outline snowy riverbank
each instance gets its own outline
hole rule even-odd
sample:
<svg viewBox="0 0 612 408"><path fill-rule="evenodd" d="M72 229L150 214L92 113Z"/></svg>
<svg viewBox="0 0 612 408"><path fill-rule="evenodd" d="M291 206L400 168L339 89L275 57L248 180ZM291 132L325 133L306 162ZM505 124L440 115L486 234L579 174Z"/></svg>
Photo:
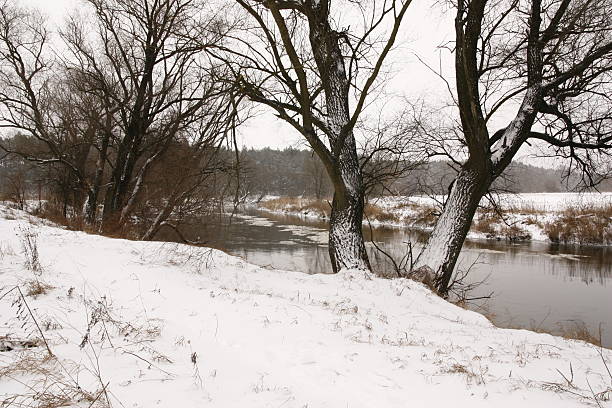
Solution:
<svg viewBox="0 0 612 408"><path fill-rule="evenodd" d="M535 193L533 194L501 194L496 197L497 208L493 208L487 199L482 199L481 207L477 212L468 238L519 241L538 241L588 245L612 245L612 193ZM371 199L365 210L366 218L372 225L415 228L430 231L434 226L445 196L389 196ZM267 196L257 202L252 202L248 204L264 211L310 218L325 219L329 217L330 205L324 200L316 200L307 198Z"/></svg>
<svg viewBox="0 0 612 408"><path fill-rule="evenodd" d="M403 407L407 406L500 407L538 407L611 406L612 378L605 366L612 368L612 352L585 343L522 330L497 329L483 316L447 303L417 283L407 280L386 280L364 276L363 272L347 271L337 275L312 275L263 269L216 250L167 243L126 241L59 229L22 212L0 207L0 275L2 282L0 306L0 406L41 406L43 400L57 403L44 406L187 407ZM22 242L27 235L37 243L41 269L25 267ZM48 356L42 336L54 356Z"/></svg>

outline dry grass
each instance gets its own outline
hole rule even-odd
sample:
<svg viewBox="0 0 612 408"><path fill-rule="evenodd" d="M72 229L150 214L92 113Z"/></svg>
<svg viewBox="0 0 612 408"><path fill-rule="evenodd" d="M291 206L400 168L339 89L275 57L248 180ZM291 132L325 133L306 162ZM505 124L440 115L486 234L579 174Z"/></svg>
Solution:
<svg viewBox="0 0 612 408"><path fill-rule="evenodd" d="M56 206L47 203L33 211L32 214L38 217L43 218L55 224L63 226L67 229L75 231L80 231L84 229L86 225L82 217L78 216L68 217L64 216L62 211Z"/></svg>
<svg viewBox="0 0 612 408"><path fill-rule="evenodd" d="M563 338L567 339L583 341L594 345L598 347L602 347L601 341L601 337L597 337L592 334L589 330L585 323L581 321L572 321L565 323L559 323L560 334Z"/></svg>
<svg viewBox="0 0 612 408"><path fill-rule="evenodd" d="M506 223L500 214L493 209L486 208L479 211L478 216L474 221L470 230L485 234L488 238L505 239L509 241L521 241L531 239L531 235L517 224L510 224Z"/></svg>
<svg viewBox="0 0 612 408"><path fill-rule="evenodd" d="M546 214L546 211L541 209L542 208L537 207L532 203L523 203L519 206L511 206L503 209L505 213L509 213L523 215L542 215Z"/></svg>
<svg viewBox="0 0 612 408"><path fill-rule="evenodd" d="M260 203L260 206L271 211L279 212L290 212L299 213L307 215L312 213L324 216L329 217L331 211L331 207L327 200L319 199L309 199L297 197L281 197L266 201Z"/></svg>
<svg viewBox="0 0 612 408"><path fill-rule="evenodd" d="M55 408L84 405L88 407L105 408L110 407L106 399L100 397L104 391L103 388L93 392L88 392L74 379L79 377L72 372L66 372L66 365L59 363L55 357L33 350L18 354L13 362L0 369L0 379L12 380L25 385L25 391L21 393L9 394L3 394L0 407L29 408Z"/></svg>
<svg viewBox="0 0 612 408"><path fill-rule="evenodd" d="M548 223L543 227L551 242L564 243L593 244L605 244L612 243L612 203L606 206L600 207L591 205L583 206L575 206L569 207L560 213L560 216L553 222Z"/></svg>
<svg viewBox="0 0 612 408"><path fill-rule="evenodd" d="M29 226L24 227L19 227L20 237L25 260L25 265L28 270L32 271L35 276L40 276L43 271L38 250L38 232Z"/></svg>
<svg viewBox="0 0 612 408"><path fill-rule="evenodd" d="M25 317L25 310L30 311L29 306L14 303L18 309L18 319L26 324L33 321L39 329L40 337L32 329L25 338L7 337L0 337L0 350L3 354L2 365L0 369L0 380L12 383L16 388L10 393L3 393L0 399L0 408L8 407L27 408L53 408L79 406L91 408L110 408L112 394L108 389L109 382L102 379L98 349L105 344L124 354L130 355L171 376L171 374L156 366L155 363L172 363L172 361L146 344L161 334L161 323L153 319L147 319L141 328L132 322L125 322L113 316L112 309L106 298L88 299L84 302L87 307L87 329L78 345L91 364L54 357L32 313ZM111 337L133 340L139 354L130 350L126 343L118 341L116 347ZM47 331L62 328L56 321L49 319L40 323ZM15 293L25 303L20 291L16 287ZM141 357L141 352L150 354L150 357ZM71 341L62 337L62 341ZM44 352L45 344L48 352ZM114 336L110 332L116 332Z"/></svg>
<svg viewBox="0 0 612 408"><path fill-rule="evenodd" d="M46 376L50 375L49 363L55 361L55 358L47 353L43 353L34 351L32 352L22 353L16 360L11 363L4 366L0 367L0 379L11 378L20 375L35 375Z"/></svg>
<svg viewBox="0 0 612 408"><path fill-rule="evenodd" d="M471 228L473 230L484 234L491 237L495 236L497 232L496 226L498 222L494 218L484 217L474 221Z"/></svg>
<svg viewBox="0 0 612 408"><path fill-rule="evenodd" d="M414 217L414 223L420 225L430 227L434 226L439 216L439 212L436 208L426 205L422 205L424 206L420 206L416 209L416 213Z"/></svg>
<svg viewBox="0 0 612 408"><path fill-rule="evenodd" d="M47 204L32 212L32 214L72 231L82 231L90 234L103 235L111 238L115 238L133 240L138 240L141 234L141 232L135 224L129 222L119 225L118 219L109 219L104 222L104 227L102 231L95 225L88 224L82 215L78 214L76 215L64 216L63 213L57 206Z"/></svg>
<svg viewBox="0 0 612 408"><path fill-rule="evenodd" d="M399 216L391 211L388 211L374 204L369 203L365 205L364 211L364 215L366 219L374 220L379 222L396 223L400 222Z"/></svg>
<svg viewBox="0 0 612 408"><path fill-rule="evenodd" d="M537 215L535 216L530 216L525 219L524 224L527 225L534 225L540 228L540 229L544 229L544 224L540 221L538 220Z"/></svg>
<svg viewBox="0 0 612 408"><path fill-rule="evenodd" d="M49 290L53 289L53 286L42 281L38 279L32 279L25 282L26 296L31 296L35 298L40 295L47 294Z"/></svg>
<svg viewBox="0 0 612 408"><path fill-rule="evenodd" d="M504 225L504 221L500 214L495 209L486 207L488 208L483 208L478 211L471 228L474 232L475 231L483 233L488 237L493 238L498 236L501 228L500 225Z"/></svg>
<svg viewBox="0 0 612 408"><path fill-rule="evenodd" d="M485 384L485 380L484 376L487 370L483 373L481 368L480 373L476 373L474 370L467 366L459 363L454 363L449 367L442 369L441 373L450 374L457 374L465 376L466 381L469 385L473 383L478 385Z"/></svg>
<svg viewBox="0 0 612 408"><path fill-rule="evenodd" d="M523 241L531 239L531 234L522 228L517 224L510 225L503 225L500 231L500 235L506 238L506 240L513 241Z"/></svg>
<svg viewBox="0 0 612 408"><path fill-rule="evenodd" d="M0 261L2 260L7 256L14 256L15 254L14 250L13 249L8 242L0 242Z"/></svg>
<svg viewBox="0 0 612 408"><path fill-rule="evenodd" d="M44 270L40 260L38 241L38 233L32 226L28 226L24 227L20 227L20 237L24 258L24 263L27 269L31 271L33 275L33 277L25 282L25 291L26 295L36 297L45 294L53 288L53 287L42 280Z"/></svg>

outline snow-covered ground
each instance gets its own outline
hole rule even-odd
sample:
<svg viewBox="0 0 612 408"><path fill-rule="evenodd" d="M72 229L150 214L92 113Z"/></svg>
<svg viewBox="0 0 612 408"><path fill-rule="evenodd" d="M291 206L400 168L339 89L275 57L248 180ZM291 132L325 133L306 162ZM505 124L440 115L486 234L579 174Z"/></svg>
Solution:
<svg viewBox="0 0 612 408"><path fill-rule="evenodd" d="M602 207L612 204L612 192L606 192L570 193L564 192L562 193L531 193L509 194L500 194L496 196L502 209L508 210L519 209L534 209L542 211L554 212L561 211L569 207L574 206L593 205L591 206ZM376 203L396 203L409 202L421 205L430 205L434 206L438 203L444 201L445 196L419 196L403 197L386 197ZM483 199L482 204L486 206L486 199Z"/></svg>
<svg viewBox="0 0 612 408"><path fill-rule="evenodd" d="M388 280L371 277L356 271L345 271L337 275L314 275L263 269L216 250L167 243L126 241L64 230L15 210L0 208L0 406L159 407L309 407L540 407L611 406L612 378L605 366L612 368L612 352L585 343L522 330L497 329L483 316L447 303L416 282L401 279ZM26 267L21 239L36 236L42 269L36 273ZM26 295L34 280L49 286L44 294ZM54 357L49 357L41 339L43 334Z"/></svg>

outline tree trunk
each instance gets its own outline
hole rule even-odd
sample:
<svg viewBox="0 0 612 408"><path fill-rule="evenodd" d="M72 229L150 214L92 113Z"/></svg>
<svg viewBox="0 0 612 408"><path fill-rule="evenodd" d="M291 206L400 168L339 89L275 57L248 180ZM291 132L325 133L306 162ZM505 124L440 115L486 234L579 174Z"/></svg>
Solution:
<svg viewBox="0 0 612 408"><path fill-rule="evenodd" d="M488 189L492 181L489 170L482 166L476 166L468 161L463 167L455 180L441 215L438 220L435 227L426 244L415 262L414 269L427 266L434 272L434 283L439 293L443 296L447 295L453 271L479 203L481 199Z"/></svg>
<svg viewBox="0 0 612 408"><path fill-rule="evenodd" d="M137 153L140 146L139 136L133 126L129 126L124 138L120 143L118 150L114 169L111 176L111 183L109 186L105 200L103 215L104 220L109 219L123 208L125 196L132 178L132 173L136 162L139 157Z"/></svg>
<svg viewBox="0 0 612 408"><path fill-rule="evenodd" d="M350 120L349 99L349 83L347 78L344 60L339 43L341 36L329 26L329 2L319 2L313 13L309 15L310 41L324 90L327 115L327 123L330 129L329 140L333 159L325 166L334 185L334 195L330 220L329 241L329 251L333 272L337 273L342 269L353 269L371 270L362 232L364 197L365 192L353 130L346 127ZM325 164L326 157L315 150Z"/></svg>
<svg viewBox="0 0 612 408"><path fill-rule="evenodd" d="M145 177L146 177L149 169L156 159L160 156L161 152L156 152L153 156L149 157L140 170L134 186L132 192L127 201L123 206L120 216L119 221L119 225L123 225L131 214L143 189Z"/></svg>
<svg viewBox="0 0 612 408"><path fill-rule="evenodd" d="M365 247L362 231L364 203L364 191L359 163L355 149L354 141L351 137L352 143L348 143L345 149L346 153L340 155L338 166L339 176L334 184L335 188L330 219L329 240L329 251L333 272L336 273L342 269L353 269L372 270Z"/></svg>
<svg viewBox="0 0 612 408"><path fill-rule="evenodd" d="M149 241L153 239L156 235L162 226L164 222L166 222L174 210L176 206L177 202L180 198L170 197L151 225L149 227L146 232L142 235L141 240L145 241Z"/></svg>
<svg viewBox="0 0 612 408"><path fill-rule="evenodd" d="M101 148L96 163L96 169L93 183L88 192L88 198L86 204L87 204L84 211L87 224L91 225L95 222L97 214L98 198L104 172L104 168L106 163L108 147L110 138L110 133L106 131L103 137Z"/></svg>

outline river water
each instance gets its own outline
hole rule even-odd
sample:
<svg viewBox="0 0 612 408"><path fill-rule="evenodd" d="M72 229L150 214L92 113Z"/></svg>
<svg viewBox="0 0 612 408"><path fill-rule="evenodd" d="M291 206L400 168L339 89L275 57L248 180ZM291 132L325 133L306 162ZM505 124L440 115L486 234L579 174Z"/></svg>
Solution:
<svg viewBox="0 0 612 408"><path fill-rule="evenodd" d="M473 302L467 307L485 313L497 326L543 330L559 334L585 326L594 337L601 338L604 346L612 349L612 248L568 246L540 242L512 243L503 241L469 240L465 244L458 263L459 268L463 270L471 267L468 277L470 282L486 281L469 295L475 298L492 294L492 298ZM192 227L188 234L206 238L213 245L255 264L276 269L301 271L305 273L329 273L331 269L327 249L326 222L293 216L273 214L249 208L232 218L231 223L209 223ZM373 239L382 249L400 259L408 250L407 242L424 242L426 233L405 228L378 227L372 229ZM387 259L370 244L368 249L374 270L390 273L393 269ZM364 233L368 238L371 232L368 228Z"/></svg>

